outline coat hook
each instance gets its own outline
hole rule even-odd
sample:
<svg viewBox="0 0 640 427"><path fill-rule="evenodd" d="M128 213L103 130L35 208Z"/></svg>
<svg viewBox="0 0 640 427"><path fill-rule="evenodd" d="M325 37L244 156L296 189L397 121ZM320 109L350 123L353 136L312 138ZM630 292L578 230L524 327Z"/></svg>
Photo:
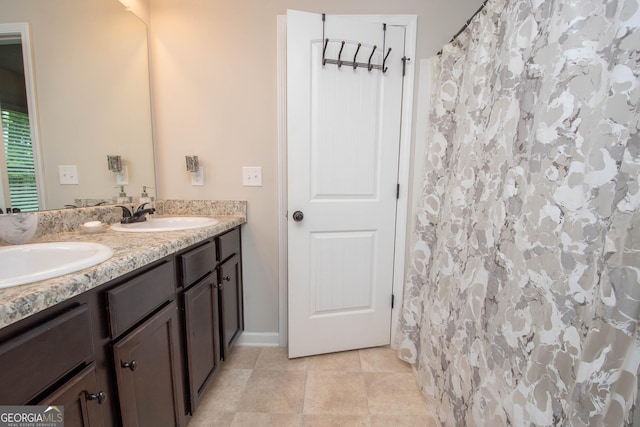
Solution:
<svg viewBox="0 0 640 427"><path fill-rule="evenodd" d="M368 71L370 71L373 69L373 65L371 63L372 58L376 50L377 46L375 45L374 45L371 53L368 60Z"/></svg>
<svg viewBox="0 0 640 427"><path fill-rule="evenodd" d="M322 64L324 67L326 64L326 60L325 56L327 47L329 40L330 39L326 38L325 41L323 49Z"/></svg>
<svg viewBox="0 0 640 427"><path fill-rule="evenodd" d="M383 73L385 73L387 71L388 67L385 67L386 62L389 55L392 49L390 48L389 48L386 55L385 56L383 60L382 69Z"/></svg>
<svg viewBox="0 0 640 427"><path fill-rule="evenodd" d="M357 60L357 55L361 46L361 43L358 43L357 48L354 55L353 64L353 68L354 70L357 69L358 65Z"/></svg>
<svg viewBox="0 0 640 427"><path fill-rule="evenodd" d="M345 43L345 41L342 41L341 43L341 47L338 56L337 64L339 68L342 66L342 62L344 62L341 60L341 56Z"/></svg>

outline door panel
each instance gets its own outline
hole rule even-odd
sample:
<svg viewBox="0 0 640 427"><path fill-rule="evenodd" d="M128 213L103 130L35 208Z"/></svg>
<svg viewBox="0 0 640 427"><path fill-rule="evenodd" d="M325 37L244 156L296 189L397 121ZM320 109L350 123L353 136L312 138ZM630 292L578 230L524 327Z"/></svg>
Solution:
<svg viewBox="0 0 640 427"><path fill-rule="evenodd" d="M222 337L222 356L225 361L228 357L230 349L235 341L241 334L244 327L243 322L242 287L240 268L240 258L236 255L220 265L219 269L220 273L220 307L222 323L221 327Z"/></svg>
<svg viewBox="0 0 640 427"><path fill-rule="evenodd" d="M184 410L181 395L183 385L181 379L182 374L180 368L181 362L179 354L178 320L177 305L172 302L113 346L114 365L118 389L118 394L123 426L136 426L173 427L182 425Z"/></svg>
<svg viewBox="0 0 640 427"><path fill-rule="evenodd" d="M379 189L379 171L380 141L377 124L382 113L379 93L380 89L381 73L376 71L370 73L362 70L346 70L333 65L321 66L323 44L321 40L312 42L311 91L311 174L312 200L327 199L370 199L375 198ZM354 43L346 43L343 50L344 57L353 57L355 50ZM327 55L337 55L338 42L327 46Z"/></svg>
<svg viewBox="0 0 640 427"><path fill-rule="evenodd" d="M375 290L372 286L375 282L374 277L375 271L372 261L374 257L376 236L374 231L359 231L355 232L323 233L311 233L311 246L310 250L311 264L310 290L311 302L310 313L311 317L333 313L343 315L372 309Z"/></svg>
<svg viewBox="0 0 640 427"><path fill-rule="evenodd" d="M321 15L289 11L287 19L288 190L289 356L294 357L389 344L390 338L397 182L402 90L402 65L404 29L388 26L384 37L383 25L327 16L324 36L329 39L325 53L327 58L352 61L358 49L357 62L367 62L370 55L374 64L383 63L382 47L391 48L387 72L321 63L324 46ZM293 211L301 211L305 216L300 222L292 220Z"/></svg>
<svg viewBox="0 0 640 427"><path fill-rule="evenodd" d="M97 382L95 363L92 363L88 366L52 394L40 402L39 405L56 406L64 406L64 425L68 427L100 427L104 425L100 406L107 398L106 394L99 390Z"/></svg>
<svg viewBox="0 0 640 427"><path fill-rule="evenodd" d="M205 385L209 383L220 363L219 322L217 276L215 272L184 293L184 301L188 372L191 412L193 413L206 389Z"/></svg>

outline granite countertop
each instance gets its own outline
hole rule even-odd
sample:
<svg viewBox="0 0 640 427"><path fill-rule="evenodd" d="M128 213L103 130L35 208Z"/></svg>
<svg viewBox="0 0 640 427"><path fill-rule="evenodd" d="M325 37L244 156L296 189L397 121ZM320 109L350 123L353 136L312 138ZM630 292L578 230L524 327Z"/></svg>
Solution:
<svg viewBox="0 0 640 427"><path fill-rule="evenodd" d="M78 231L63 232L42 236L29 243L60 241L97 242L110 247L114 252L111 258L95 266L55 278L8 288L0 289L0 328L4 327L123 275L164 257L175 253L196 243L224 232L246 222L246 215L211 215L220 222L212 226L196 229L166 232L138 233L116 232L109 228L103 232L94 234L84 234Z"/></svg>

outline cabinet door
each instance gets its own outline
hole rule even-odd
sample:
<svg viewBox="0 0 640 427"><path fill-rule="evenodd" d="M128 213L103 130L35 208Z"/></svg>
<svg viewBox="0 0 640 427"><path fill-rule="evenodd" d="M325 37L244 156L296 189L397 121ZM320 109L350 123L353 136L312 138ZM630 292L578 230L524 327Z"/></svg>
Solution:
<svg viewBox="0 0 640 427"><path fill-rule="evenodd" d="M244 328L243 319L243 307L242 284L240 261L240 257L237 254L219 266L220 280L220 299L222 350L222 356L224 360L228 356L229 350Z"/></svg>
<svg viewBox="0 0 640 427"><path fill-rule="evenodd" d="M64 425L67 427L94 427L103 426L102 412L100 406L105 401L107 397L104 391L98 390L96 375L95 365L94 362L64 384L55 392L40 402L39 405L56 406L64 406Z"/></svg>
<svg viewBox="0 0 640 427"><path fill-rule="evenodd" d="M181 374L181 365L179 349L178 313L176 303L172 302L113 346L113 350L117 385L122 421L122 425L129 427L164 427L182 426L184 419Z"/></svg>
<svg viewBox="0 0 640 427"><path fill-rule="evenodd" d="M194 411L206 385L212 377L220 362L220 348L218 314L218 301L217 278L214 273L205 278L199 283L184 293L185 327L186 331L187 359L190 398L191 406L191 414Z"/></svg>

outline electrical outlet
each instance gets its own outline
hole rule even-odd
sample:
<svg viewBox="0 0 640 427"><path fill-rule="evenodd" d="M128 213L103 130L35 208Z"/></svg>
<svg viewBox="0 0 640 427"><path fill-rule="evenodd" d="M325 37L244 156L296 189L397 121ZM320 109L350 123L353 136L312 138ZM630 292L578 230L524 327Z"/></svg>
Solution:
<svg viewBox="0 0 640 427"><path fill-rule="evenodd" d="M197 172L191 172L191 185L194 186L203 186L204 184L204 167L200 165Z"/></svg>
<svg viewBox="0 0 640 427"><path fill-rule="evenodd" d="M262 167L256 166L252 167L242 167L242 178L243 186L258 186L258 187L262 186Z"/></svg>
<svg viewBox="0 0 640 427"><path fill-rule="evenodd" d="M62 185L76 185L79 183L78 178L77 165L59 165L59 183Z"/></svg>

